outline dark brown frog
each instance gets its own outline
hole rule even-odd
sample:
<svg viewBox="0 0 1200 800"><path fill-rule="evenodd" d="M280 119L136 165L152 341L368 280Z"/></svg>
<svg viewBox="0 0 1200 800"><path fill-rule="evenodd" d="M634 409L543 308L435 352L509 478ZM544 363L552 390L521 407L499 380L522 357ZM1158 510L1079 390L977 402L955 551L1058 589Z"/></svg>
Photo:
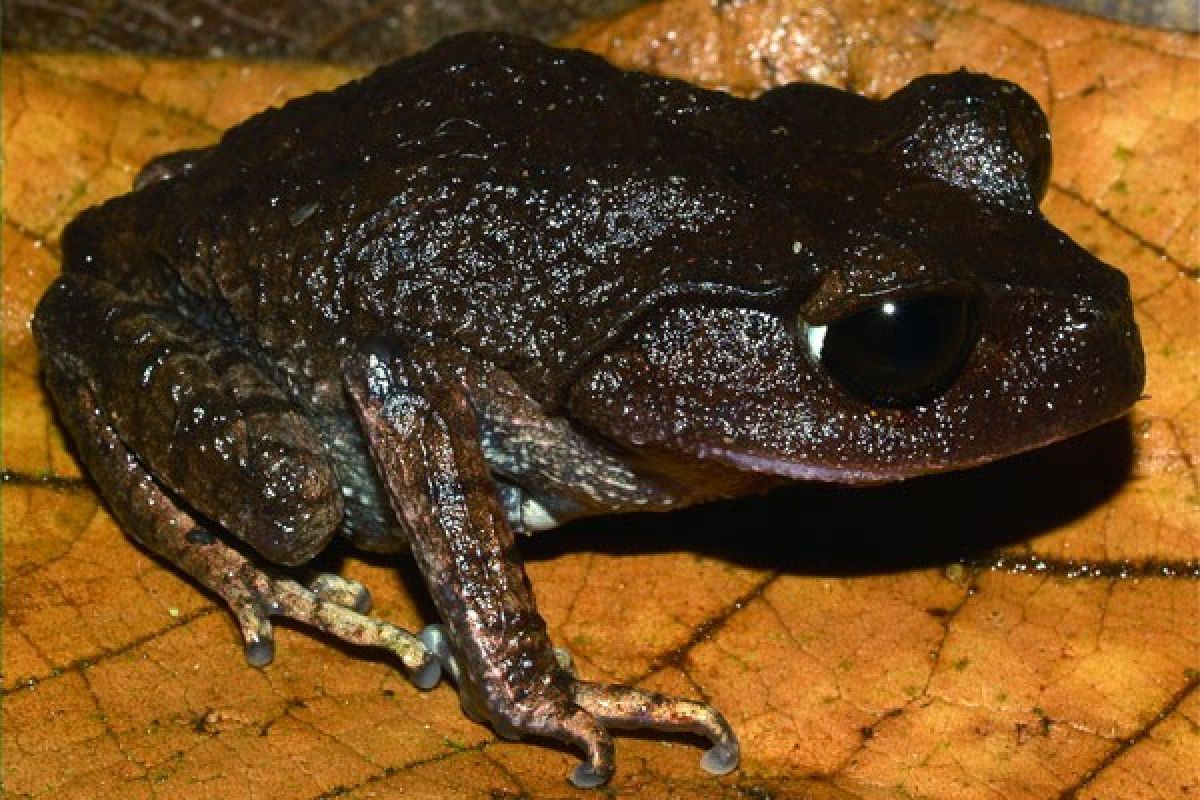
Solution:
<svg viewBox="0 0 1200 800"><path fill-rule="evenodd" d="M596 57L504 35L462 35L334 91L301 98L235 126L212 148L164 157L143 170L136 191L81 214L63 234L64 273L40 302L34 324L49 386L85 463L125 529L228 601L255 665L272 659L271 615L291 617L349 640L393 649L422 687L450 672L469 712L508 737L530 734L562 740L585 754L571 778L580 787L604 783L615 768L610 727L689 731L712 741L703 766L719 774L737 765L739 744L725 719L708 705L579 678L548 640L513 538L587 514L665 509L768 488L792 478L862 484L972 466L1071 435L1121 414L1140 396L1144 365L1125 278L1072 243L1037 211L1051 162L1046 121L1033 99L1012 84L965 72L921 78L881 103L815 85L787 85L751 101L609 66ZM417 636L365 615L369 595L358 584L328 575L305 586L267 565L302 566L338 535L374 552L412 552L444 622Z"/></svg>

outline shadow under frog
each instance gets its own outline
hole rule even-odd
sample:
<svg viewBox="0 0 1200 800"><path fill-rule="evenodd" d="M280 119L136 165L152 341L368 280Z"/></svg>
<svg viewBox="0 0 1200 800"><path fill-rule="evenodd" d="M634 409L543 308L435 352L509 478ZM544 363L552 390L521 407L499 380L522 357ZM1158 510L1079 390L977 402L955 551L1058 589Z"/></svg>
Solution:
<svg viewBox="0 0 1200 800"><path fill-rule="evenodd" d="M866 487L800 482L762 496L736 498L681 510L666 518L655 514L627 515L619 522L605 516L579 520L555 535L530 537L521 542L526 562L546 560L570 553L634 554L691 552L751 568L794 575L848 576L882 574L962 563L987 565L997 561L997 551L1066 524L1109 500L1128 479L1132 462L1132 432L1125 418L1062 442L970 470ZM1149 571L1156 565L1105 561L1092 566L1103 571Z"/></svg>
<svg viewBox="0 0 1200 800"><path fill-rule="evenodd" d="M1141 393L1144 365L1125 278L1075 245L1038 213L1051 162L1046 120L1032 99L1013 84L966 72L921 78L882 103L808 84L782 87L751 101L609 66L597 57L494 33L460 36L336 90L295 100L231 128L213 148L166 156L144 169L135 191L80 214L63 233L64 273L40 301L33 323L50 391L83 461L125 530L227 601L241 629L250 662L263 666L274 654L270 617L286 617L348 641L392 650L423 688L450 674L468 713L506 736L546 736L584 753L570 780L580 787L604 784L615 768L611 728L642 728L707 737L703 767L718 774L736 767L740 746L724 716L708 705L630 687L584 681L550 643L513 537L600 513L668 510L805 480L858 486L971 467L1068 437L1123 414ZM358 584L327 574L305 586L276 569L309 563L337 536L370 552L411 553L442 622L416 635L366 615L369 596Z"/></svg>

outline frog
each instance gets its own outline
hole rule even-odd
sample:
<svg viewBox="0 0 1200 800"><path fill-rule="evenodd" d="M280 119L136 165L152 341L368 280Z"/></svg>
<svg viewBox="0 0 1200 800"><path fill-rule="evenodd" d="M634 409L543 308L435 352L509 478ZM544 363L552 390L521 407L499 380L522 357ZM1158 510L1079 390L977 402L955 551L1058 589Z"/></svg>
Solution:
<svg viewBox="0 0 1200 800"><path fill-rule="evenodd" d="M274 658L273 617L393 654L419 689L453 681L465 712L503 737L551 740L580 755L568 778L578 787L600 787L615 774L614 730L643 729L708 741L700 765L717 776L737 768L741 744L727 719L710 703L582 677L566 652L554 646L525 572L518 539L583 517L675 509L807 481L860 487L969 468L1061 440L1126 414L1141 395L1146 370L1126 277L1071 240L1040 212L1052 165L1048 118L1017 84L964 70L920 77L882 99L805 82L782 85L748 98L610 64L598 56L500 32L459 34L338 88L290 100L230 128L213 146L163 155L144 166L131 191L80 213L61 234L63 271L41 298L32 321L46 385L79 456L118 523L133 539L219 597L234 615L249 664L263 668ZM353 580L307 566L334 541L416 562L439 619L416 633L370 614L370 591Z"/></svg>

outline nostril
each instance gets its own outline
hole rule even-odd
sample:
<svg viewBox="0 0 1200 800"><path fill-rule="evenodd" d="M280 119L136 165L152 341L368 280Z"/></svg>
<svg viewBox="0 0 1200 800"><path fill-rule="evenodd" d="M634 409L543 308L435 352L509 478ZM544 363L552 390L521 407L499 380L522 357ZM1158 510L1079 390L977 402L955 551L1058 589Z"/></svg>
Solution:
<svg viewBox="0 0 1200 800"><path fill-rule="evenodd" d="M1100 315L1095 309L1087 307L1081 307L1075 311L1074 317L1077 321L1089 323L1094 322L1098 319Z"/></svg>
<svg viewBox="0 0 1200 800"><path fill-rule="evenodd" d="M1085 331L1101 321L1105 315L1104 311L1093 305L1081 303L1072 308L1068 307L1065 311L1064 323L1068 329L1076 331Z"/></svg>

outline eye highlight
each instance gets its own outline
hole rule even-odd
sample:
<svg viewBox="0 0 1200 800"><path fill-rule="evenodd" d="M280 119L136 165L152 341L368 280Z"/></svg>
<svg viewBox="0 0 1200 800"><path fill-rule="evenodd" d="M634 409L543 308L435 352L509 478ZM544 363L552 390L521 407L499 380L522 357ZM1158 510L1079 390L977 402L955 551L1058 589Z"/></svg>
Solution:
<svg viewBox="0 0 1200 800"><path fill-rule="evenodd" d="M977 305L969 298L951 295L918 295L882 299L875 305L823 326L806 326L801 319L801 332L813 357L831 377L852 394L870 404L894 408L912 407L932 399L943 393L959 375L976 342Z"/></svg>

